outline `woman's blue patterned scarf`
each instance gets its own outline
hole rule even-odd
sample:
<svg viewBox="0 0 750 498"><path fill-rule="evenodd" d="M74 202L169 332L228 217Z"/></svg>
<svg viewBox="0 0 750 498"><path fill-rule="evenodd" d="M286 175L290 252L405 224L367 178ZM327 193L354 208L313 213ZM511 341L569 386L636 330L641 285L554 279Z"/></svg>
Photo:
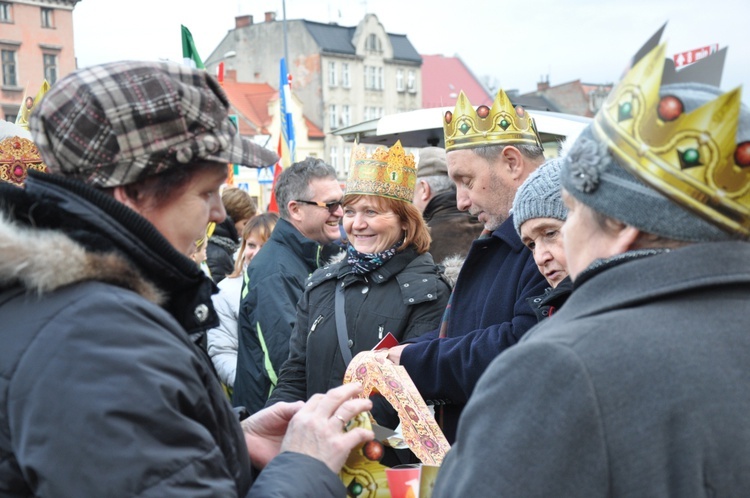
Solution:
<svg viewBox="0 0 750 498"><path fill-rule="evenodd" d="M404 240L401 239L388 249L378 253L361 253L356 250L350 242L347 248L347 260L352 269L353 273L358 274L367 274L379 268L395 255L398 248L403 244Z"/></svg>

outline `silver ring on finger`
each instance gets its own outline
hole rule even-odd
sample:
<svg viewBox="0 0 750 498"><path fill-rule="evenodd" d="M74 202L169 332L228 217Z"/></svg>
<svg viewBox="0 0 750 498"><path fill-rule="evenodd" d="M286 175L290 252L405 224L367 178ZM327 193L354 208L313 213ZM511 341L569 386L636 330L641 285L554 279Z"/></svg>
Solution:
<svg viewBox="0 0 750 498"><path fill-rule="evenodd" d="M342 424L342 429L345 429L348 424L348 423L344 418L337 414L333 414L334 418L338 419Z"/></svg>

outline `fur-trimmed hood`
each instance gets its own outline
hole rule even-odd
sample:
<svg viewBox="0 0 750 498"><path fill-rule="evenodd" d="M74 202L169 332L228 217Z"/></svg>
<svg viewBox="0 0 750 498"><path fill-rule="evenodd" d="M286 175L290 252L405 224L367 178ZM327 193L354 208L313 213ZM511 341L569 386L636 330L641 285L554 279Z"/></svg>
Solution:
<svg viewBox="0 0 750 498"><path fill-rule="evenodd" d="M3 214L0 218L0 252L3 256L0 260L0 288L19 284L31 293L43 294L74 283L94 280L108 283L132 290L153 303L160 305L164 302L165 296L155 285L145 279L135 267L122 256L116 253L96 253L89 251L63 233L52 229L34 229L17 224Z"/></svg>
<svg viewBox="0 0 750 498"><path fill-rule="evenodd" d="M182 326L188 334L200 334L219 323L210 296L218 289L194 262L181 253L145 218L105 193L81 182L54 175L35 174L31 172L23 189L8 185L0 185L0 264L0 287L22 287L29 293L44 294L77 282L97 281L131 290L170 313Z"/></svg>

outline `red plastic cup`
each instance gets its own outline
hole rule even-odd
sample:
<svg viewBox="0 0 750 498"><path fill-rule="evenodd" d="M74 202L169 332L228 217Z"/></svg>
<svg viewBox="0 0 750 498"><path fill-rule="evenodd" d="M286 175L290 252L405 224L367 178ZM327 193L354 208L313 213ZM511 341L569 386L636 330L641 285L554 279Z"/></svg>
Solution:
<svg viewBox="0 0 750 498"><path fill-rule="evenodd" d="M389 489L392 498L415 498L419 496L419 490L420 474L421 470L419 465L404 465L385 469Z"/></svg>

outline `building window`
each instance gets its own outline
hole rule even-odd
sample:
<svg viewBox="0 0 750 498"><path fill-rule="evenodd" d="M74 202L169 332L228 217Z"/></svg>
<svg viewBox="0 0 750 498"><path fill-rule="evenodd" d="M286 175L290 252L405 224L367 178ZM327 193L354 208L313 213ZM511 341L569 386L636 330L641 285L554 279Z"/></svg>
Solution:
<svg viewBox="0 0 750 498"><path fill-rule="evenodd" d="M365 66L365 88L373 90L383 90L383 67Z"/></svg>
<svg viewBox="0 0 750 498"><path fill-rule="evenodd" d="M347 63L342 63L342 86L346 88L350 88L351 86L350 77L349 64Z"/></svg>
<svg viewBox="0 0 750 498"><path fill-rule="evenodd" d="M44 77L50 85L55 83L57 79L58 70L57 65L57 56L53 54L43 54L44 70Z"/></svg>
<svg viewBox="0 0 750 498"><path fill-rule="evenodd" d="M344 126L349 126L351 122L350 107L349 105L343 105L342 107L341 118L341 125Z"/></svg>
<svg viewBox="0 0 750 498"><path fill-rule="evenodd" d="M337 120L338 118L337 107L334 103L329 106L329 125L331 130L335 129L338 127Z"/></svg>
<svg viewBox="0 0 750 498"><path fill-rule="evenodd" d="M331 147L330 152L330 166L332 166L337 172L339 169L339 157L338 152L339 152L337 147Z"/></svg>
<svg viewBox="0 0 750 498"><path fill-rule="evenodd" d="M0 22L7 23L12 23L12 17L11 4L6 2L0 2Z"/></svg>
<svg viewBox="0 0 750 498"><path fill-rule="evenodd" d="M370 34L366 41L366 47L365 47L368 52L378 53L382 53L382 45L380 39L374 34Z"/></svg>
<svg viewBox="0 0 750 498"><path fill-rule="evenodd" d="M41 26L44 28L54 28L54 18L53 14L54 10L49 8L41 8Z"/></svg>
<svg viewBox="0 0 750 498"><path fill-rule="evenodd" d="M415 79L415 75L414 71L408 71L407 87L410 93L411 91L412 93L416 91Z"/></svg>
<svg viewBox="0 0 750 498"><path fill-rule="evenodd" d="M404 74L402 69L398 69L396 73L396 85L397 91L401 92L404 91Z"/></svg>
<svg viewBox="0 0 750 498"><path fill-rule="evenodd" d="M2 82L3 86L17 86L16 59L16 52L12 50L2 50L1 56L2 62Z"/></svg>
<svg viewBox="0 0 750 498"><path fill-rule="evenodd" d="M364 121L380 118L384 115L383 108L381 107L372 107L366 106L364 110Z"/></svg>
<svg viewBox="0 0 750 498"><path fill-rule="evenodd" d="M343 150L344 150L343 156L344 168L344 176L348 176L350 168L351 156L351 147L347 146L345 146Z"/></svg>
<svg viewBox="0 0 750 498"><path fill-rule="evenodd" d="M337 72L336 63L334 62L329 62L328 65L329 86L334 87L338 85L337 78Z"/></svg>

